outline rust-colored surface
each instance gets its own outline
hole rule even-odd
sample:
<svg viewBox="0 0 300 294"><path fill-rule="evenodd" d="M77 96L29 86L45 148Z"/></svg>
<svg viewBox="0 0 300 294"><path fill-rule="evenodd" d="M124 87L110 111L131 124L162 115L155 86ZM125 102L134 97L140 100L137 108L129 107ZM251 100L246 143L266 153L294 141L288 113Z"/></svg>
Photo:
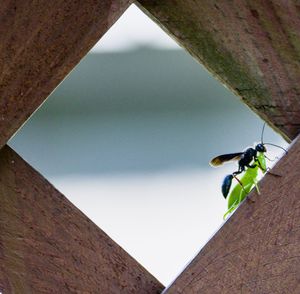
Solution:
<svg viewBox="0 0 300 294"><path fill-rule="evenodd" d="M115 294L126 293L149 294L160 293L163 287L160 283L75 207L49 183L6 145L0 152L0 290L3 294L16 293L88 293Z"/></svg>
<svg viewBox="0 0 300 294"><path fill-rule="evenodd" d="M244 201L241 206L199 253L196 257L164 294L213 293L231 294L233 293L296 294L300 293L300 136L288 152L271 171L282 176L278 177L267 174L260 183L261 196L255 192L251 193L251 198L256 202Z"/></svg>
<svg viewBox="0 0 300 294"><path fill-rule="evenodd" d="M45 0L38 1L30 0L19 1L15 0L2 0L0 8L0 147L2 147L15 132L46 98L80 60L128 7L132 0L104 0L100 1L90 0L81 1L75 0L57 0L53 1Z"/></svg>
<svg viewBox="0 0 300 294"><path fill-rule="evenodd" d="M203 64L219 79L234 92L251 108L266 120L286 138L294 139L300 130L300 14L300 2L295 0L248 1L244 0L224 1L200 0L138 0L139 6L197 59Z"/></svg>

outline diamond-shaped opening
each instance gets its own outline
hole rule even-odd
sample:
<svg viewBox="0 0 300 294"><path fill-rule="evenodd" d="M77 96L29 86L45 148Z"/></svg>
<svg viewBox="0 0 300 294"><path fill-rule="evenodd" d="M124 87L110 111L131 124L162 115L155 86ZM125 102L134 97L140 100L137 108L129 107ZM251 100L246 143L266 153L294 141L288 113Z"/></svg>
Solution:
<svg viewBox="0 0 300 294"><path fill-rule="evenodd" d="M37 169L101 228L154 275L166 285L178 275L185 265L200 249L223 222L222 217L227 206L220 192L220 183L224 175L232 171L233 165L213 170L207 163L216 154L239 151L259 140L262 123L252 112L213 78L184 51L172 43L167 36L140 11L133 4L96 47L107 51L99 52L94 49L76 68L9 143L22 156ZM135 31L144 38L151 28L145 29L143 21L155 29L155 34L164 36L159 47L153 47L155 36L148 36L146 45L138 37L133 47L116 52L112 44L114 33L119 40L124 35L123 28L133 26L127 33L134 35ZM282 140L268 127L265 136L274 143L283 144Z"/></svg>

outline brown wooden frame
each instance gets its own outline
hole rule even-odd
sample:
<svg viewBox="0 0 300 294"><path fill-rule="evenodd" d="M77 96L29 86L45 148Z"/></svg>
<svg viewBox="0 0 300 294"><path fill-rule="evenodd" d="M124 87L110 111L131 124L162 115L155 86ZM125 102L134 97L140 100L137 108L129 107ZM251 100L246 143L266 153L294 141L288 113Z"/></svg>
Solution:
<svg viewBox="0 0 300 294"><path fill-rule="evenodd" d="M0 148L0 213L0 292L13 293L160 293L163 287L157 280L89 220L48 182L5 144L72 69L127 8L132 0L74 1L69 0L39 1L3 0L0 9ZM239 0L229 1L191 0L138 0L137 4L147 14L251 108L289 141L295 139L300 129L300 7L298 2L290 0L252 1ZM255 202L245 201L236 212L168 289L164 293L299 293L299 253L300 232L298 223L300 180L300 142L298 137L286 156L278 164L274 170L280 177L268 175L262 180L260 197L254 191L250 196Z"/></svg>

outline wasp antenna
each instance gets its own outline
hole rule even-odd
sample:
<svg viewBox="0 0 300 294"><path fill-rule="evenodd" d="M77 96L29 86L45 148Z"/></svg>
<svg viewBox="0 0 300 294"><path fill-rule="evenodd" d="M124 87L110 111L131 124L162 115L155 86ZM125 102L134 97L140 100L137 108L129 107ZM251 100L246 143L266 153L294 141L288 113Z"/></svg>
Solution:
<svg viewBox="0 0 300 294"><path fill-rule="evenodd" d="M269 145L274 146L281 149L285 151L286 154L289 152L284 148L278 145L271 143L264 143L264 145Z"/></svg>
<svg viewBox="0 0 300 294"><path fill-rule="evenodd" d="M263 137L266 123L264 123L263 126L261 136L261 143L264 144L263 141Z"/></svg>

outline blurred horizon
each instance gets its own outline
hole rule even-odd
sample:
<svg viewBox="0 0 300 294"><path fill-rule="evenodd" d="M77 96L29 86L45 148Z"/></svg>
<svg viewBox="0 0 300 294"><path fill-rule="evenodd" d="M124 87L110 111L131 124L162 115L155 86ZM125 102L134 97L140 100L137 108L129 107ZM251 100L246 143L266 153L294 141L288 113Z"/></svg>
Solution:
<svg viewBox="0 0 300 294"><path fill-rule="evenodd" d="M253 113L185 52L181 50L163 50L141 47L122 52L104 53L94 53L87 55L15 136L9 142L16 150L22 144L22 156L44 174L48 175L87 174L99 173L106 174L151 172L167 170L209 168L208 162L214 155L241 151L260 139L262 124ZM277 140L269 130L265 135L268 140ZM48 161L47 152L53 152L52 161ZM60 152L56 152L59 144Z"/></svg>

